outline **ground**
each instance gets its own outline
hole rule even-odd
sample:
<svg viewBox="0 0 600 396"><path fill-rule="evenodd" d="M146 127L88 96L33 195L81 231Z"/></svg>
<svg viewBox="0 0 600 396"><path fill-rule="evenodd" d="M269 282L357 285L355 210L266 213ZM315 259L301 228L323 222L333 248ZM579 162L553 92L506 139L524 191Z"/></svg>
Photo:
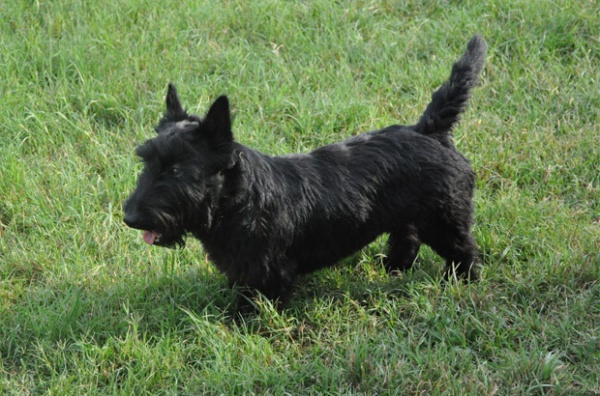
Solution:
<svg viewBox="0 0 600 396"><path fill-rule="evenodd" d="M9 0L0 5L0 72L2 105L0 115L0 393L9 394L161 394L531 394L600 395L600 261L599 136L600 11L596 1L486 1L482 2L414 1L213 2L183 1L167 5L149 1L89 2L80 0L26 3ZM475 232L486 265L477 284L440 287L441 259L424 248L413 271L390 279L381 266L382 239L337 268L304 277L289 309L280 314L266 304L260 317L241 327L226 318L233 296L194 240L183 250L149 249L139 234L123 226L121 204L133 187L140 165L132 150L150 135L163 110L163 97L168 81L187 87L180 92L191 113L200 113L221 93L233 101L235 134L242 143L272 154L302 152L364 131L417 120L434 89L442 83L470 37L479 31L489 43L488 60L480 84L456 132L456 146L471 160L478 175Z"/></svg>

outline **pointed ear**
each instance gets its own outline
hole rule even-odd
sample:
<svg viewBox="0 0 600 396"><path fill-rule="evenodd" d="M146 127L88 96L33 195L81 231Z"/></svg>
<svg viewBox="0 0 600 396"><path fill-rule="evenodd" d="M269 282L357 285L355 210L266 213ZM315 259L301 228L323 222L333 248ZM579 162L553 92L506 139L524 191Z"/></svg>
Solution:
<svg viewBox="0 0 600 396"><path fill-rule="evenodd" d="M212 105L207 113L204 121L211 124L211 125L220 130L231 130L231 123L229 106L229 102L226 96L219 96Z"/></svg>
<svg viewBox="0 0 600 396"><path fill-rule="evenodd" d="M229 142L233 141L233 137L231 129L231 119L229 106L229 102L226 96L221 96L217 98L208 111L203 122L214 139L221 141L225 141Z"/></svg>
<svg viewBox="0 0 600 396"><path fill-rule="evenodd" d="M172 83L169 83L166 98L166 109L165 118L174 121L176 121L187 118L188 116L184 109L182 107L178 95L177 91L175 87Z"/></svg>

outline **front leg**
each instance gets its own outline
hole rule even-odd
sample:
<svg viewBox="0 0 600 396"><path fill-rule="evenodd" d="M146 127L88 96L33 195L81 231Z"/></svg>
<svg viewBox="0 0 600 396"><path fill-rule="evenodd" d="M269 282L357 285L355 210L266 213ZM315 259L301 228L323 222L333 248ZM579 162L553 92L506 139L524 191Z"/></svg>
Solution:
<svg viewBox="0 0 600 396"><path fill-rule="evenodd" d="M236 313L242 317L247 317L257 313L257 307L254 301L258 294L261 294L272 302L276 309L280 311L288 301L291 291L296 272L295 265L291 265L289 261L281 261L287 264L278 268L270 268L266 266L264 271L257 271L243 283L239 282L233 283L238 292Z"/></svg>

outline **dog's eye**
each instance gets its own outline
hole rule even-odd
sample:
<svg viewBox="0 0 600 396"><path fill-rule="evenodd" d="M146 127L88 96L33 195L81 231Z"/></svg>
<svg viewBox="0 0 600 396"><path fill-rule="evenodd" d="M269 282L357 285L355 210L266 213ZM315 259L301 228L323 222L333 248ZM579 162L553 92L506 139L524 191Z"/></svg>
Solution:
<svg viewBox="0 0 600 396"><path fill-rule="evenodd" d="M180 176L182 172L180 168L177 166L172 166L169 170L168 172L170 176L176 177Z"/></svg>

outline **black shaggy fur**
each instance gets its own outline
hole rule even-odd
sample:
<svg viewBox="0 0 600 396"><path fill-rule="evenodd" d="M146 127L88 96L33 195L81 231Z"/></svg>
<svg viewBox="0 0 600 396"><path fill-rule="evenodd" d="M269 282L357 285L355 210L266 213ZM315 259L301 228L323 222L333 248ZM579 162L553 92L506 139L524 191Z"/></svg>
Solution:
<svg viewBox="0 0 600 396"><path fill-rule="evenodd" d="M480 36L474 36L462 58L453 67L450 79L439 88L417 124L412 126L393 126L352 137L342 142L322 147L304 155L269 156L235 142L232 133L228 99L224 96L218 97L203 119L187 113L182 107L174 86L170 84L166 100L166 112L156 129L158 135L136 149L145 166L135 190L124 205L126 225L145 231L144 238L148 243L163 246L183 244L183 237L190 233L201 241L210 259L228 278L231 283L241 285L246 290L258 290L268 298L284 302L297 275L332 265L373 241L380 234L389 233L389 246L385 263L388 270L406 270L412 266L421 244L425 243L446 260L446 278L452 274L471 280L476 278L474 267L476 244L470 230L473 222L472 197L476 178L468 161L453 145L451 131L466 106L484 63L486 44ZM247 308L246 296L239 301Z"/></svg>

